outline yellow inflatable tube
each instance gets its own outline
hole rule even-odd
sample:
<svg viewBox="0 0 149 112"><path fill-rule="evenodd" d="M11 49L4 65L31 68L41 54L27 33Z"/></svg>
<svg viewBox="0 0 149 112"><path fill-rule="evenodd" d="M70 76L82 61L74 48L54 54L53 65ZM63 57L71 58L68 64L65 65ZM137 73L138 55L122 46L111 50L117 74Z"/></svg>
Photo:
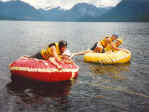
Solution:
<svg viewBox="0 0 149 112"><path fill-rule="evenodd" d="M84 55L84 61L87 62L99 63L104 64L115 64L126 63L130 61L131 57L131 52L128 50L125 51L121 50L119 51L112 52L100 53L88 53Z"/></svg>

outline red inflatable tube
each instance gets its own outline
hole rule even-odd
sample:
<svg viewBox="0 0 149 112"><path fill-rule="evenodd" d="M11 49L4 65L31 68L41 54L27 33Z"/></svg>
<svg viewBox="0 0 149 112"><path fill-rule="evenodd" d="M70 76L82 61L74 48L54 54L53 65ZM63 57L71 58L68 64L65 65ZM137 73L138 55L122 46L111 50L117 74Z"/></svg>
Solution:
<svg viewBox="0 0 149 112"><path fill-rule="evenodd" d="M62 70L58 70L52 63L47 60L43 60L39 59L25 57L21 57L15 61L11 64L9 66L11 73L15 76L19 76L35 80L46 82L57 82L69 80L73 80L72 79L77 77L78 75L79 67L75 64L59 64L62 66Z"/></svg>

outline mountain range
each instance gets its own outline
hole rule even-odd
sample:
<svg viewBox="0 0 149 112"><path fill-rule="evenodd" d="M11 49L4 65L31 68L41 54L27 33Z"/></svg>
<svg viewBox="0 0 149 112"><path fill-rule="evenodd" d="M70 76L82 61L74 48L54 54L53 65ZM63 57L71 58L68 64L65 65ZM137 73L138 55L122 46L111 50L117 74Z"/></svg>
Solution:
<svg viewBox="0 0 149 112"><path fill-rule="evenodd" d="M108 12L107 13L102 15L102 19L104 19L104 17L107 21L109 18L112 22L112 20L116 21L120 21L118 20L123 21L149 21L149 0L123 0L123 1L119 3L116 7L112 9Z"/></svg>
<svg viewBox="0 0 149 112"><path fill-rule="evenodd" d="M0 2L0 19L6 19L25 20L33 20L60 21L149 21L149 0L122 0L118 5L114 7L102 8L94 6L95 5L85 3L81 3L77 4L70 9L69 10L65 10L59 7L47 10L41 9L37 9L30 5L22 1L17 0L17 1Z"/></svg>
<svg viewBox="0 0 149 112"><path fill-rule="evenodd" d="M26 19L33 20L39 18L40 18L40 14L38 10L37 10L33 7L26 3L21 1L11 1L7 2L0 2L0 18L3 19L24 19L22 20Z"/></svg>
<svg viewBox="0 0 149 112"><path fill-rule="evenodd" d="M101 16L103 14L110 10L110 8L98 8L95 6L90 4L84 3L80 3L76 5L69 10L64 10L59 7L51 9L52 10L45 10L47 11L40 9L40 13L43 15L44 19L49 20L55 20L70 21L82 21L86 20L84 21L93 20L95 18L97 18Z"/></svg>

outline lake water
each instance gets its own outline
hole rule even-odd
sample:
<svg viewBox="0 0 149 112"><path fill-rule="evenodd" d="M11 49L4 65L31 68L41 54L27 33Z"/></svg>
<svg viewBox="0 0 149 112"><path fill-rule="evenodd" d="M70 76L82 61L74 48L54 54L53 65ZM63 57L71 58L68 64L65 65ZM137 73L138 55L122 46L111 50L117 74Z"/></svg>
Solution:
<svg viewBox="0 0 149 112"><path fill-rule="evenodd" d="M149 112L149 23L129 22L60 22L40 22L18 21L0 21L0 81L0 106L1 112ZM8 66L11 62L24 55L31 55L37 52L42 48L46 47L49 43L54 41L63 40L63 39L68 41L68 48L73 52L84 50L91 48L94 43L98 40L103 39L104 36L112 33L119 34L124 41L122 47L129 49L132 53L131 63L126 64L114 65L105 65L86 63L83 60L83 56L79 56L74 58L75 63L79 65L80 69L78 77L76 80L60 83L56 83L48 85L37 84L30 82L23 82L15 83L11 81Z"/></svg>

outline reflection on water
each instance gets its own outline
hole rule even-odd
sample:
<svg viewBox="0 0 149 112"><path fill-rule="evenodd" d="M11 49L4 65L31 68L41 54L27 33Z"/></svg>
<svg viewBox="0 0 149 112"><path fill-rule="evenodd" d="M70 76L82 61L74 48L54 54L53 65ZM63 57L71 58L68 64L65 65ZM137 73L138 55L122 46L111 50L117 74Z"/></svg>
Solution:
<svg viewBox="0 0 149 112"><path fill-rule="evenodd" d="M113 78L111 79L120 80L125 80L128 78L122 74L124 73L122 72L129 72L129 69L130 63L125 63L127 64L121 64L113 65L109 65L95 64L90 65L90 67L89 67L91 72L95 73L95 75L108 75L106 76Z"/></svg>
<svg viewBox="0 0 149 112"><path fill-rule="evenodd" d="M143 93L138 92L131 90L125 88L125 87L121 87L121 86L109 86L109 85L107 85L106 86L99 83L89 83L90 86L96 87L101 89L104 89L105 90L117 91L117 92L125 93L130 95L139 96L146 98L146 99L149 99L149 95L147 95ZM106 82L106 83L109 82L109 80L105 80L104 83ZM101 98L101 97L98 97L98 95L97 95L97 98ZM103 96L102 97L103 97Z"/></svg>
<svg viewBox="0 0 149 112"><path fill-rule="evenodd" d="M131 64L129 63L125 63L127 64L120 64L110 65L94 64L90 65L90 67L89 67L91 72L95 74L92 74L92 78L93 76L95 80L93 82L89 83L87 83L91 86L106 90L116 91L124 93L131 95L134 95L143 97L148 99L149 97L149 95L147 95L139 91L131 89L127 86L125 81L128 81L128 76L125 75L125 73L127 74L130 70L130 66ZM124 81L124 85L123 86L121 81L121 83L122 84L115 85L111 83L115 81L113 80L123 81L122 80ZM107 79L108 78L103 78L105 76L109 78ZM100 77L102 78L97 78ZM112 79L109 79L110 78Z"/></svg>
<svg viewBox="0 0 149 112"><path fill-rule="evenodd" d="M36 82L31 80L23 79L16 80L18 81L13 81L7 84L7 89L8 93L12 95L12 96L16 96L20 98L22 102L26 103L27 104L32 104L37 103L35 104L40 104L44 102L44 98L47 98L52 99L58 101L58 103L62 104L67 103L67 96L69 95L71 88L71 87L75 82L75 80L62 82L54 83L46 83Z"/></svg>

